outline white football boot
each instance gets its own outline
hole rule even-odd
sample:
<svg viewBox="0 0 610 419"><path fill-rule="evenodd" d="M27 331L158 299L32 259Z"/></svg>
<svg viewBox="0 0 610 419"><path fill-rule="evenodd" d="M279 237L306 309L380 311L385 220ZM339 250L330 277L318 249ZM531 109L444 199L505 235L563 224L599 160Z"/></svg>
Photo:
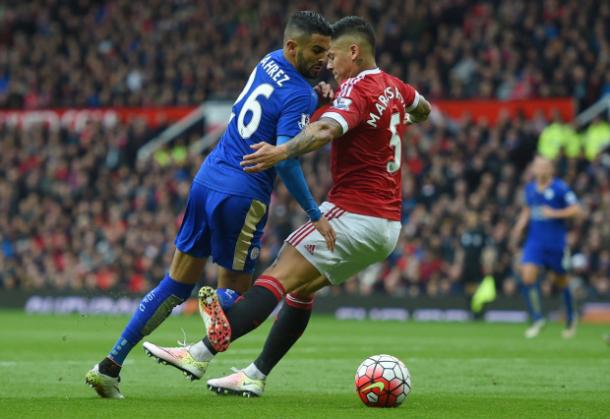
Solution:
<svg viewBox="0 0 610 419"><path fill-rule="evenodd" d="M120 381L120 377L112 377L102 373L99 370L99 364L97 364L86 374L85 383L94 389L100 397L114 399L123 399L124 397L120 391L118 386Z"/></svg>
<svg viewBox="0 0 610 419"><path fill-rule="evenodd" d="M192 381L202 378L206 371L209 363L209 361L198 361L189 353L189 346L181 347L161 347L149 342L144 342L143 346L148 356L155 358L158 363L172 366L182 371L184 375Z"/></svg>
<svg viewBox="0 0 610 419"><path fill-rule="evenodd" d="M220 395L235 395L249 398L252 397L259 397L263 395L265 384L265 380L254 379L249 377L243 370L232 368L234 373L224 377L207 380L208 389Z"/></svg>
<svg viewBox="0 0 610 419"><path fill-rule="evenodd" d="M534 322L525 332L525 337L529 339L530 338L534 338L538 336L542 330L546 325L546 320L543 318Z"/></svg>
<svg viewBox="0 0 610 419"><path fill-rule="evenodd" d="M570 326L563 329L561 334L562 338L566 339L570 339L574 337L576 334L577 324L577 320L575 316L573 320L570 325Z"/></svg>

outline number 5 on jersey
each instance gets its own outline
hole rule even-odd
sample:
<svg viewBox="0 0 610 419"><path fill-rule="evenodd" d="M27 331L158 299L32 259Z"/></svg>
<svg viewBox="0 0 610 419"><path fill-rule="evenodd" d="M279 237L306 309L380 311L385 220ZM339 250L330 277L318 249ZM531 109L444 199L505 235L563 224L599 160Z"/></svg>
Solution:
<svg viewBox="0 0 610 419"><path fill-rule="evenodd" d="M394 173L401 169L401 140L399 135L397 131L397 126L400 122L400 113L393 113L391 117L389 129L392 134L390 140L390 146L394 148L394 156L393 160L387 163L387 171L390 173Z"/></svg>

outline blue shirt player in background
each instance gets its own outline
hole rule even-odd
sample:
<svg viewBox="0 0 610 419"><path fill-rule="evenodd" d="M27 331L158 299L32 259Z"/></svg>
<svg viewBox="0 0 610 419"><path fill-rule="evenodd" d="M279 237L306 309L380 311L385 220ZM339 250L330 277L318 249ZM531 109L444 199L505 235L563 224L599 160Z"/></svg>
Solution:
<svg viewBox="0 0 610 419"><path fill-rule="evenodd" d="M196 282L201 278L208 258L218 265L218 287L243 292L250 287L254 265L259 253L261 236L267 219L269 202L277 172L288 189L310 217L311 221L324 237L330 249L334 247L335 233L310 193L298 160L289 161L276 169L254 174L245 173L240 165L243 156L252 152L250 146L261 141L272 141L277 144L287 141L298 134L308 122L310 116L317 107L318 97L308 80L316 78L326 62L332 31L331 27L323 17L315 12L301 11L291 16L284 31L283 49L269 53L254 68L244 88L234 104L228 126L216 147L201 166L192 184L183 221L175 241L176 248L169 271L159 284L145 296L108 356L87 373L85 381L103 398L123 398L118 386L121 367L126 356L137 343L161 324L174 308L189 297ZM197 363L187 348L176 348L175 358L186 375L192 379L201 378L188 367Z"/></svg>
<svg viewBox="0 0 610 419"><path fill-rule="evenodd" d="M513 243L517 243L524 228L528 225L528 231L522 255L521 268L522 288L533 323L525 332L526 338L532 338L538 335L546 323L542 313L539 283L538 279L541 268L546 268L554 277L554 281L562 290L566 316L566 327L561 336L567 338L574 337L576 324L574 316L573 300L566 271L569 257L566 245L567 219L582 216L582 210L575 195L565 182L553 176L553 162L541 156L536 156L532 165L534 180L525 186L525 205L514 228L512 237Z"/></svg>

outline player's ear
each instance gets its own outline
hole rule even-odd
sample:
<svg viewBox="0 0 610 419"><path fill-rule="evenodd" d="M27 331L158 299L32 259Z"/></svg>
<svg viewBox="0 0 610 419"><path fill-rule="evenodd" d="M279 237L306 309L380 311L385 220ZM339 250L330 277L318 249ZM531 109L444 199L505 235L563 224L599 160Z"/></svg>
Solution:
<svg viewBox="0 0 610 419"><path fill-rule="evenodd" d="M285 48L290 54L295 55L296 55L296 49L298 45L297 41L292 39L287 39L285 42Z"/></svg>
<svg viewBox="0 0 610 419"><path fill-rule="evenodd" d="M354 61L359 57L360 53L360 48L358 44L354 43L352 43L349 48L352 61Z"/></svg>

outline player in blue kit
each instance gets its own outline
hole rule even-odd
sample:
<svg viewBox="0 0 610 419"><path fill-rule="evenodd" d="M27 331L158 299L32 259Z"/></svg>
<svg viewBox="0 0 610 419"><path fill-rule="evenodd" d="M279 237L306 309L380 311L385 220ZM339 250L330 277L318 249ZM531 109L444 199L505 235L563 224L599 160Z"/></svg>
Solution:
<svg viewBox="0 0 610 419"><path fill-rule="evenodd" d="M566 245L567 219L578 217L583 213L575 195L565 182L553 176L553 162L538 155L532 165L534 180L525 186L525 206L520 214L512 235L513 244L517 243L524 228L528 226L527 238L523 250L521 265L522 288L533 323L525 332L525 337L532 338L538 335L546 323L542 311L538 278L541 268L546 268L552 273L555 282L562 290L566 316L566 327L561 335L566 338L574 337L576 325L574 315L573 298L569 286L566 272L568 257Z"/></svg>
<svg viewBox="0 0 610 419"><path fill-rule="evenodd" d="M145 296L108 356L87 373L85 381L103 398L124 398L118 387L121 367L126 356L139 341L159 326L175 308L189 297L195 284L202 276L207 259L211 257L218 266L218 287L243 292L250 287L254 265L259 253L261 236L267 219L269 202L277 172L288 189L306 212L318 231L323 235L329 248L333 248L336 235L328 221L321 213L309 190L298 160L293 159L271 170L255 174L244 173L240 165L243 155L251 152L250 146L261 141L270 141L279 144L286 142L300 132L307 124L318 103L318 95L307 79L315 79L326 62L332 30L327 21L316 12L300 11L291 16L285 28L283 48L266 55L253 70L244 88L234 104L228 126L218 144L201 166L193 181L183 221L175 241L176 248L169 271L158 285ZM193 379L199 379L197 361L186 348L176 348L174 358L186 375ZM156 357L155 347L145 345L145 351Z"/></svg>

